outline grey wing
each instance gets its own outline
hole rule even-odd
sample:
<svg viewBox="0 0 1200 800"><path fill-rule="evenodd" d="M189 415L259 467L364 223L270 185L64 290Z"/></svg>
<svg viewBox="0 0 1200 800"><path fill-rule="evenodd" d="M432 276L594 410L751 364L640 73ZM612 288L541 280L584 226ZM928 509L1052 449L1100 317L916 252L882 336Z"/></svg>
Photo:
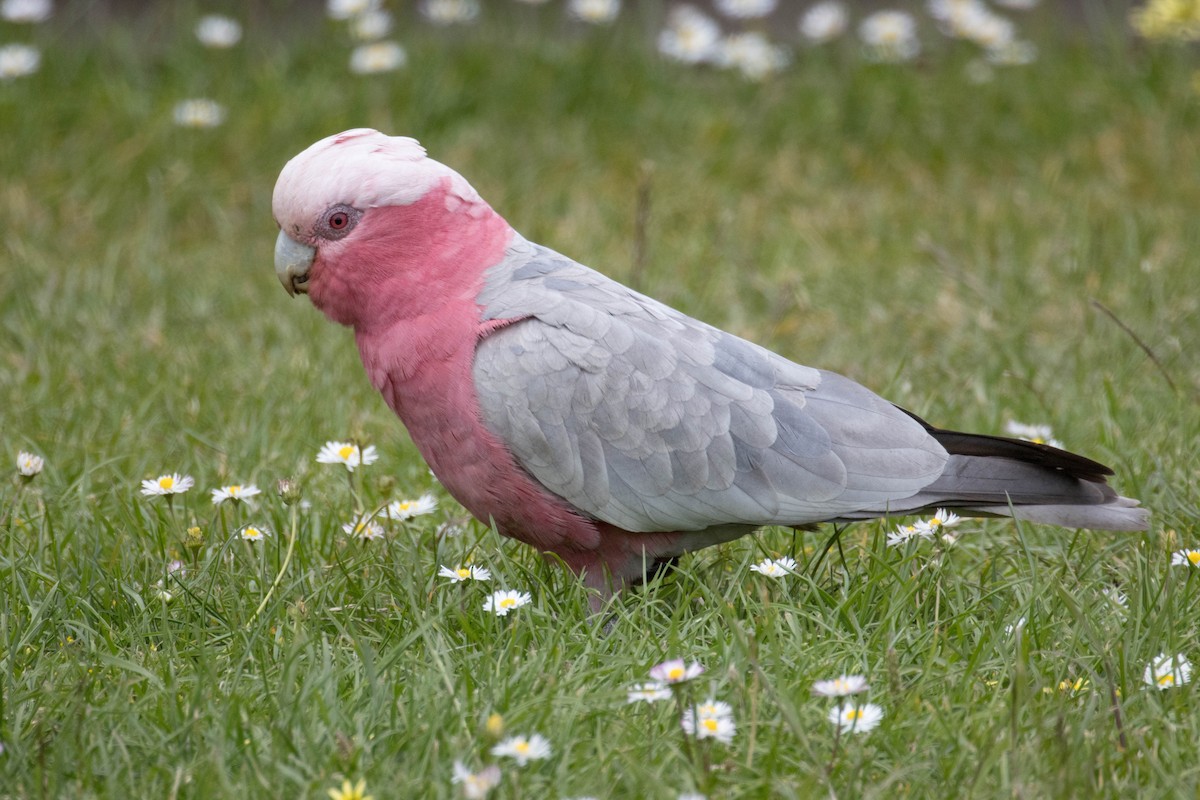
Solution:
<svg viewBox="0 0 1200 800"><path fill-rule="evenodd" d="M517 240L504 262L490 270L479 299L486 318L519 320L485 337L478 345L473 377L486 424L505 441L518 462L539 482L584 513L629 531L701 530L721 524L800 524L825 520L913 495L940 475L947 454L920 425L888 403L848 379L795 364L763 348L688 317L545 248Z"/></svg>

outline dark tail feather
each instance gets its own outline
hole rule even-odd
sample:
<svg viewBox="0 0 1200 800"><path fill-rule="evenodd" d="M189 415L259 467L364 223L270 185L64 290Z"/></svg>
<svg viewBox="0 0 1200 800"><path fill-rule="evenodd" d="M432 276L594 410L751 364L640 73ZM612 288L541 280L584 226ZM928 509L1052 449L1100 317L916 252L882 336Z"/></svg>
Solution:
<svg viewBox="0 0 1200 800"><path fill-rule="evenodd" d="M1130 531L1147 529L1149 513L1133 499L1120 496L1105 482L1113 470L1086 457L1043 444L1005 437L940 430L908 413L923 424L927 430L951 455L941 476L916 495L903 501L904 508L890 507L886 513L903 515L941 506L976 516L1004 516L1067 527Z"/></svg>

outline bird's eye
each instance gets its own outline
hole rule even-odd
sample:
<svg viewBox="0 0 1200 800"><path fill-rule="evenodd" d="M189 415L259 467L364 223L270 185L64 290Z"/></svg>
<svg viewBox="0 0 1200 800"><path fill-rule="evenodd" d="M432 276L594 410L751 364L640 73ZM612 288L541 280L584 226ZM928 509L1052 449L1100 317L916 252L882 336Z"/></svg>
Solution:
<svg viewBox="0 0 1200 800"><path fill-rule="evenodd" d="M337 205L327 210L322 217L317 229L317 233L327 239L339 239L348 234L354 227L361 214L351 206L343 205Z"/></svg>

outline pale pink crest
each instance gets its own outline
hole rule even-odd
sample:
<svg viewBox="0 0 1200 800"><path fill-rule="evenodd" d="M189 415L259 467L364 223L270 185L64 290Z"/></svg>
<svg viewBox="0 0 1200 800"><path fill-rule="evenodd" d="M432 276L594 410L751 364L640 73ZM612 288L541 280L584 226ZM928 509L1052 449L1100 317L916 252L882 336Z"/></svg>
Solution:
<svg viewBox="0 0 1200 800"><path fill-rule="evenodd" d="M327 137L315 143L291 159L281 171L273 193L273 213L281 228L298 241L311 244L312 226L324 210L334 205L345 204L363 211L377 207L410 205L443 183L447 184L449 201L472 203L479 202L479 196L466 180L454 170L426 156L426 150L413 137L389 136L372 129L357 128Z"/></svg>

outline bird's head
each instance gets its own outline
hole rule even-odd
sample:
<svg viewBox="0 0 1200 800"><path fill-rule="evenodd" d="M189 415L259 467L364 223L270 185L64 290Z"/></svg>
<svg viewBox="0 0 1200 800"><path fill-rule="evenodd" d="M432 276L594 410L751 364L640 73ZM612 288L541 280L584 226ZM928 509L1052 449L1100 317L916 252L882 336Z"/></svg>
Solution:
<svg viewBox="0 0 1200 800"><path fill-rule="evenodd" d="M436 273L447 250L458 252L465 248L454 238L470 236L470 227L454 223L495 215L462 176L426 155L423 147L413 138L386 135L372 129L353 129L322 139L292 158L283 168L274 189L272 205L279 232L275 247L275 274L289 294L306 293L332 320L357 326L383 294L401 295L439 278Z"/></svg>

